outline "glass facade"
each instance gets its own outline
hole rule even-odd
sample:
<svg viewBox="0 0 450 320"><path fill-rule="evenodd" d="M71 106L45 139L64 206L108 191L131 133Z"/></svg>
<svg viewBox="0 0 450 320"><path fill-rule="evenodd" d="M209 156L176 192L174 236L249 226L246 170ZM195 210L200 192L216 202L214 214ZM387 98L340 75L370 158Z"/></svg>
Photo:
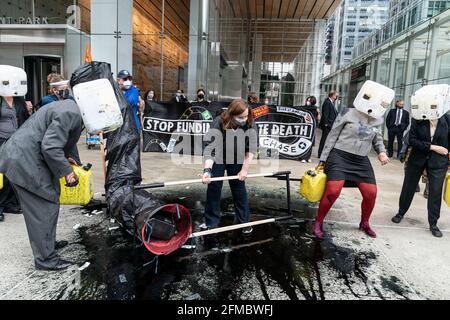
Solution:
<svg viewBox="0 0 450 320"><path fill-rule="evenodd" d="M343 67L351 62L354 49L357 43L368 36L374 30L378 29L388 20L389 0L344 0L333 15L331 21L332 20L334 33L332 46L334 47L331 61L331 71L334 72Z"/></svg>
<svg viewBox="0 0 450 320"><path fill-rule="evenodd" d="M427 18L420 23L408 28L400 35L392 37L388 41L375 46L370 45L364 48L360 45L363 54L352 62L349 66L323 79L324 94L329 89L337 89L342 80L342 76L349 73L355 73L357 69L364 65L371 66L371 69L366 71L365 80L373 80L394 89L396 93L396 99L405 99L405 109L410 110L410 97L417 89L426 84L450 84L450 11L448 9L431 18ZM349 93L355 92L359 85L359 81L349 80ZM347 105L354 100L343 92L342 97L342 104ZM381 31L392 25L390 20ZM372 40L372 37L363 41ZM419 6L423 4L415 2Z"/></svg>
<svg viewBox="0 0 450 320"><path fill-rule="evenodd" d="M325 27L325 20L301 19L259 19L237 18L233 17L232 9L229 1L210 1L208 7L208 24L204 30L204 36L194 49L198 50L195 62L188 64L190 68L194 67L196 75L192 77L188 91L192 95L199 86L207 89L209 100L221 100L241 97L245 98L250 92L255 92L259 97L260 102L267 102L271 104L281 104L290 106L304 104L307 97L314 94L320 102L320 77L324 63L325 57L321 50L326 36L322 31ZM202 23L201 17L198 21ZM193 42L199 38L195 37Z"/></svg>

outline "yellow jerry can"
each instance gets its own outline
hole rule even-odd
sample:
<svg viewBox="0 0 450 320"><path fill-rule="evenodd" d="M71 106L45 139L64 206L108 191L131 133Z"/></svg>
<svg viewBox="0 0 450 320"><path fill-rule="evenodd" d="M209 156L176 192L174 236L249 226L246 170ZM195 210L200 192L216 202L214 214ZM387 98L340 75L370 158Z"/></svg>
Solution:
<svg viewBox="0 0 450 320"><path fill-rule="evenodd" d="M94 195L93 180L92 172L90 169L92 165L88 165L84 167L76 166L71 165L79 180L79 184L75 187L67 187L66 182L64 177L60 179L60 186L61 190L60 199L60 205L79 205L84 206L88 204L92 199Z"/></svg>
<svg viewBox="0 0 450 320"><path fill-rule="evenodd" d="M450 207L450 185L449 187L450 179L450 174L447 174L445 181L445 185L444 198L445 203Z"/></svg>
<svg viewBox="0 0 450 320"><path fill-rule="evenodd" d="M3 175L4 174L0 173L0 190L3 189Z"/></svg>
<svg viewBox="0 0 450 320"><path fill-rule="evenodd" d="M327 180L326 174L322 171L313 170L309 170L303 175L302 180L300 187L300 195L308 201L312 203L317 202L321 200L325 192Z"/></svg>

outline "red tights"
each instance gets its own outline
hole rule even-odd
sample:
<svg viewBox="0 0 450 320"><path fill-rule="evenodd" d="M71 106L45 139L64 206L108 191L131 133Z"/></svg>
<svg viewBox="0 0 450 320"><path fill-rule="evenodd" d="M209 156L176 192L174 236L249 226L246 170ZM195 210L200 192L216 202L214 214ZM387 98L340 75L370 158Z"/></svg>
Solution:
<svg viewBox="0 0 450 320"><path fill-rule="evenodd" d="M334 203L338 198L344 185L345 181L328 181L325 194L322 199L320 203L317 217L315 221L322 224L326 216ZM363 198L361 206L362 213L361 220L362 224L368 224L371 214L375 205L376 198L377 194L377 186L373 184L362 183L358 183L357 185L361 193Z"/></svg>

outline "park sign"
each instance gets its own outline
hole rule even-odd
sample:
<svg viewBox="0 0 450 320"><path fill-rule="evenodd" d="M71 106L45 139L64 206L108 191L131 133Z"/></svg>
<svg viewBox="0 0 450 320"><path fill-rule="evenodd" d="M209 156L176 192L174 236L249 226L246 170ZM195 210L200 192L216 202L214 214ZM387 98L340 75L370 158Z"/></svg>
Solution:
<svg viewBox="0 0 450 320"><path fill-rule="evenodd" d="M11 17L0 17L0 24L6 25L15 24L36 25L44 25L49 24L48 21L49 17L26 17L22 16L24 17L15 17L17 18Z"/></svg>

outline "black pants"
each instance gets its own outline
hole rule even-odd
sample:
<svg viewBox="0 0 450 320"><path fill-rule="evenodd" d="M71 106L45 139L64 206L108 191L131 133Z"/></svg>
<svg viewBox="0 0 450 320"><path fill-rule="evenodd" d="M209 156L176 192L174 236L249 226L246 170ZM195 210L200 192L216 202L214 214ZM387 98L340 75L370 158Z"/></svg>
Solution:
<svg viewBox="0 0 450 320"><path fill-rule="evenodd" d="M322 127L322 135L321 140L319 145L318 156L320 158L324 147L325 145L326 140L331 130L332 129L328 127L324 127L323 129Z"/></svg>
<svg viewBox="0 0 450 320"><path fill-rule="evenodd" d="M315 137L313 137L312 144L312 146L310 148L304 155L301 159L302 160L310 160L311 158L313 149L315 145Z"/></svg>
<svg viewBox="0 0 450 320"><path fill-rule="evenodd" d="M8 208L16 207L20 206L15 193L9 181L6 177L7 176L3 175L3 189L0 190L0 210L2 213L4 209L6 212ZM0 147L5 141L6 143L6 139L4 139L0 138Z"/></svg>
<svg viewBox="0 0 450 320"><path fill-rule="evenodd" d="M395 138L397 138L398 147L397 152L397 158L399 158L400 152L402 148L403 142L403 138L404 130L401 129L401 127L396 127L389 130L388 131L388 146L387 150L388 152L388 157L393 157L394 151L393 145L394 145Z"/></svg>
<svg viewBox="0 0 450 320"><path fill-rule="evenodd" d="M221 213L220 208L221 192L223 184L223 181L216 181L218 182L213 182L208 185L207 194L207 200L205 208L205 222L208 228L214 228L218 226L220 222ZM229 183L233 197L237 223L247 223L250 219L250 212L246 187L244 181L234 180L230 180ZM233 176L238 174L242 168L242 164L214 164L212 170L212 177L223 177L226 169L228 176Z"/></svg>
<svg viewBox="0 0 450 320"><path fill-rule="evenodd" d="M426 169L429 183L429 193L427 205L428 209L428 219L430 226L436 226L440 215L443 186L447 171L447 168L438 169L430 168L426 165L425 167L419 167L408 164L406 167L405 175L402 189L399 201L399 214L404 216L410 207L418 184L424 169Z"/></svg>

